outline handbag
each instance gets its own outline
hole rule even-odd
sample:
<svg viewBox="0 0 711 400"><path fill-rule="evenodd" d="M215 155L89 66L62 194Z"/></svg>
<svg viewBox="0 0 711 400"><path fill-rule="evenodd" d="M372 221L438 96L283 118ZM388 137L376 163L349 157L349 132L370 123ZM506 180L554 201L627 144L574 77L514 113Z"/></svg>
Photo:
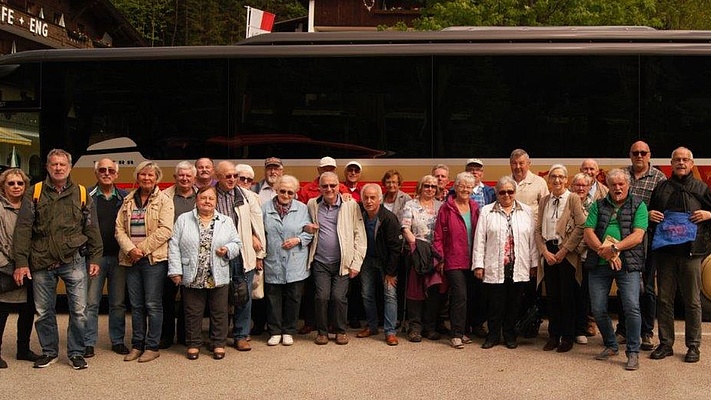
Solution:
<svg viewBox="0 0 711 400"><path fill-rule="evenodd" d="M0 268L0 293L4 293L12 291L17 289L21 287L16 284L13 276L14 272L14 265L12 262Z"/></svg>
<svg viewBox="0 0 711 400"><path fill-rule="evenodd" d="M260 299L264 298L264 272L260 270L256 270L254 275L252 289L252 299Z"/></svg>

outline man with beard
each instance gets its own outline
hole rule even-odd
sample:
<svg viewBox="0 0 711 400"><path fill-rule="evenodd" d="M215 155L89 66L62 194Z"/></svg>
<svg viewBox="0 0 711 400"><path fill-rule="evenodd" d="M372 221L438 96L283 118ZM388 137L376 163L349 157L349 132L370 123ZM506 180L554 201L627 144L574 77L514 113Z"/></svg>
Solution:
<svg viewBox="0 0 711 400"><path fill-rule="evenodd" d="M281 160L276 157L268 157L265 161L264 179L254 184L251 188L251 190L259 195L261 204L265 204L277 195L276 191L272 188L277 179L283 175L284 168Z"/></svg>

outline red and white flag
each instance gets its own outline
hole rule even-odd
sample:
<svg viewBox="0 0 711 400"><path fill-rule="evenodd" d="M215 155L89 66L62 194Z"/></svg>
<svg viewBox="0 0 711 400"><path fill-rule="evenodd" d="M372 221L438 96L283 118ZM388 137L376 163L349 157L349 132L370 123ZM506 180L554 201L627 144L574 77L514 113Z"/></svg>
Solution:
<svg viewBox="0 0 711 400"><path fill-rule="evenodd" d="M255 35L271 32L275 19L275 14L247 6L247 24L246 37L248 38Z"/></svg>

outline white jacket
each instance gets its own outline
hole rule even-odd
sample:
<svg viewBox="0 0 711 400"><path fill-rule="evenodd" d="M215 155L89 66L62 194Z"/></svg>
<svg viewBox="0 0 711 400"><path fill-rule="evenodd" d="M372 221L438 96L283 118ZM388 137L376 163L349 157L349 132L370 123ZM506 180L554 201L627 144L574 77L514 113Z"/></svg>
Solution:
<svg viewBox="0 0 711 400"><path fill-rule="evenodd" d="M252 191L236 186L235 189L240 191L246 199L242 206L233 207L238 217L238 222L236 226L237 231L242 244L241 254L245 272L248 272L256 268L256 262L257 258L262 259L266 257L266 244L264 227L262 213L259 196ZM257 237L262 244L262 251L256 252L253 247L253 235Z"/></svg>
<svg viewBox="0 0 711 400"><path fill-rule="evenodd" d="M483 207L480 213L475 233L473 257L473 269L484 268L484 283L499 284L504 282L504 246L507 240L507 220L505 214L500 209L497 201ZM539 253L536 246L534 238L535 218L530 207L526 205L516 201L512 214L511 224L513 229L515 258L513 278L514 282L524 282L530 280L529 270L538 266Z"/></svg>

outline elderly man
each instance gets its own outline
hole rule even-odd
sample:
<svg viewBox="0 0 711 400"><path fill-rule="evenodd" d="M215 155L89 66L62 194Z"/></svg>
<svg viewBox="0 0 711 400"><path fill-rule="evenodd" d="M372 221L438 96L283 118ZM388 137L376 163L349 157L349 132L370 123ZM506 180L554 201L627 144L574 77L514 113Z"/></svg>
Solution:
<svg viewBox="0 0 711 400"><path fill-rule="evenodd" d="M629 155L632 164L626 168L631 177L630 193L648 205L654 188L661 182L666 181L666 176L659 170L651 165L651 152L648 144L642 141L637 141L631 145ZM642 320L641 337L642 342L641 349L647 351L655 349L652 341L656 308L655 266L650 257L646 257L642 276L644 289L641 294L640 303ZM625 334L626 330L625 325L624 310L622 310L617 328L618 341L624 342L627 338ZM645 241L649 243L650 235ZM650 251L646 249L645 256Z"/></svg>
<svg viewBox="0 0 711 400"><path fill-rule="evenodd" d="M543 197L549 194L548 186L545 179L531 172L530 169L531 162L528 153L522 149L515 149L510 156L511 177L516 181L517 185L516 199L530 207L537 218L538 208L538 203Z"/></svg>
<svg viewBox="0 0 711 400"><path fill-rule="evenodd" d="M604 185L598 181L598 176L600 171L599 166L596 160L592 159L587 159L582 162L579 171L589 176L593 179L593 183L589 191L588 196L589 202L591 203L607 196L608 188Z"/></svg>
<svg viewBox="0 0 711 400"><path fill-rule="evenodd" d="M195 161L195 166L197 173L196 177L195 186L199 189L205 186L214 186L218 183L215 177L214 164L212 159L204 157L205 158L200 158Z"/></svg>
<svg viewBox="0 0 711 400"><path fill-rule="evenodd" d="M115 353L124 355L129 353L129 349L125 345L124 341L125 331L125 312L126 270L118 264L119 245L115 238L115 227L116 217L127 192L115 186L114 183L118 176L119 167L117 163L110 159L104 158L95 163L94 172L98 183L88 191L92 198L97 212L97 221L103 244L103 251L98 275L89 280L87 295L87 325L84 340L85 348L84 357L89 358L95 356L95 348L98 337L98 320L99 308L103 293L104 284L108 280L109 319L108 317L109 333L112 349Z"/></svg>
<svg viewBox="0 0 711 400"><path fill-rule="evenodd" d="M640 334L641 324L639 301L641 282L640 273L644 266L644 249L643 240L648 224L648 214L646 204L629 193L631 177L624 169L612 169L607 176L607 182L610 190L607 197L592 204L585 224L584 239L589 248L585 264L590 269L589 283L592 311L603 338L605 348L595 359L606 360L618 354L618 343L608 311L608 298L613 278L617 285L617 293L625 312L627 335L627 344L626 353L628 358L625 368L629 370L637 370L639 366Z"/></svg>
<svg viewBox="0 0 711 400"><path fill-rule="evenodd" d="M437 181L438 188L435 197L437 200L442 201L445 199L449 192L447 187L450 183L449 174L449 167L443 164L437 164L432 167L431 171L431 175L435 177Z"/></svg>
<svg viewBox="0 0 711 400"><path fill-rule="evenodd" d="M671 155L672 174L670 179L659 183L652 193L649 206L649 218L656 237L651 244L653 262L656 266L657 280L659 291L657 315L660 345L651 353L651 359L662 359L673 354L673 346L675 337L674 324L674 303L677 287L680 289L685 309L685 343L688 349L684 360L689 363L698 362L700 358L699 348L701 343L701 262L708 251L711 226L707 221L711 218L711 194L707 185L693 176L694 161L692 152L684 147L678 147Z"/></svg>
<svg viewBox="0 0 711 400"><path fill-rule="evenodd" d="M278 194L273 188L273 186L278 178L282 176L284 169L282 161L276 157L270 157L265 160L264 178L260 181L254 184L250 189L259 195L261 204L265 204Z"/></svg>
<svg viewBox="0 0 711 400"><path fill-rule="evenodd" d="M217 165L217 210L222 213L232 218L237 228L243 246L241 256L230 261L231 274L233 284L245 280L248 288L246 292L251 293L255 269L262 269L262 261L266 254L263 249L256 250L253 236L258 239L259 243L265 243L265 237L261 207L259 203L259 198L256 194L237 185L238 175L234 162L222 161ZM251 350L248 340L250 328L252 299L249 295L246 303L242 305L235 305L233 334L235 342L234 346L239 351L247 351Z"/></svg>
<svg viewBox="0 0 711 400"><path fill-rule="evenodd" d="M318 331L315 341L318 345L328 344L328 317L329 301L333 302L333 313L337 344L344 345L349 341L346 330L348 279L359 274L367 246L367 239L360 209L356 202L344 200L338 191L339 183L337 175L332 172L323 172L319 179L320 197L310 199L307 205L311 217L314 222L306 227L307 232L315 234L309 253L309 258L315 289L315 324Z"/></svg>
<svg viewBox="0 0 711 400"><path fill-rule="evenodd" d="M337 162L332 158L327 156L320 159L317 169L318 175L315 180L303 186L298 193L298 200L306 204L307 204L310 199L319 197L321 194L321 189L319 183L320 176L325 172L334 172L337 167ZM337 191L345 196L342 196L344 200L350 200L352 197L348 188L344 184L339 183Z"/></svg>
<svg viewBox="0 0 711 400"><path fill-rule="evenodd" d="M357 161L349 161L346 166L344 172L345 180L345 184L349 191L353 199L357 202L361 202L361 191L364 185L364 183L360 181L362 170L362 165Z"/></svg>
<svg viewBox="0 0 711 400"><path fill-rule="evenodd" d="M385 340L388 345L393 346L399 344L396 335L397 309L398 308L397 289L398 266L402 242L399 220L393 213L381 206L382 198L382 189L379 185L370 183L364 186L361 193L362 203L361 207L367 240L367 249L360 274L362 285L362 296L367 318L367 327L356 335L361 339L378 333L378 309L375 298L378 279L382 280L384 292L384 322Z"/></svg>
<svg viewBox="0 0 711 400"><path fill-rule="evenodd" d="M62 149L54 149L49 152L46 165L48 176L42 184L38 199L34 192L40 182L28 190L19 213L13 239L15 267L14 279L18 285L22 285L25 277L33 280L35 304L38 316L35 324L43 354L34 364L34 368L45 368L58 360L59 339L56 315L56 290L59 277L64 281L69 308L69 325L67 341L67 349L70 365L75 369L86 369L88 365L83 356L85 352L84 338L86 327L86 314L88 277L97 277L103 248L92 198L88 196L83 200L82 188L70 180L71 155Z"/></svg>
<svg viewBox="0 0 711 400"><path fill-rule="evenodd" d="M163 321L160 341L158 346L162 349L166 349L171 347L177 331L177 342L183 344L185 343L185 331L183 305L181 301L177 305L177 316L176 313L176 297L180 289L170 278L166 276L164 282L163 295L162 299L163 307ZM181 215L186 212L192 211L195 207L197 189L196 184L197 169L194 165L187 161L182 161L177 164L173 175L175 184L162 191L173 201L174 209L174 222ZM176 316L177 318L177 330L176 329Z"/></svg>

